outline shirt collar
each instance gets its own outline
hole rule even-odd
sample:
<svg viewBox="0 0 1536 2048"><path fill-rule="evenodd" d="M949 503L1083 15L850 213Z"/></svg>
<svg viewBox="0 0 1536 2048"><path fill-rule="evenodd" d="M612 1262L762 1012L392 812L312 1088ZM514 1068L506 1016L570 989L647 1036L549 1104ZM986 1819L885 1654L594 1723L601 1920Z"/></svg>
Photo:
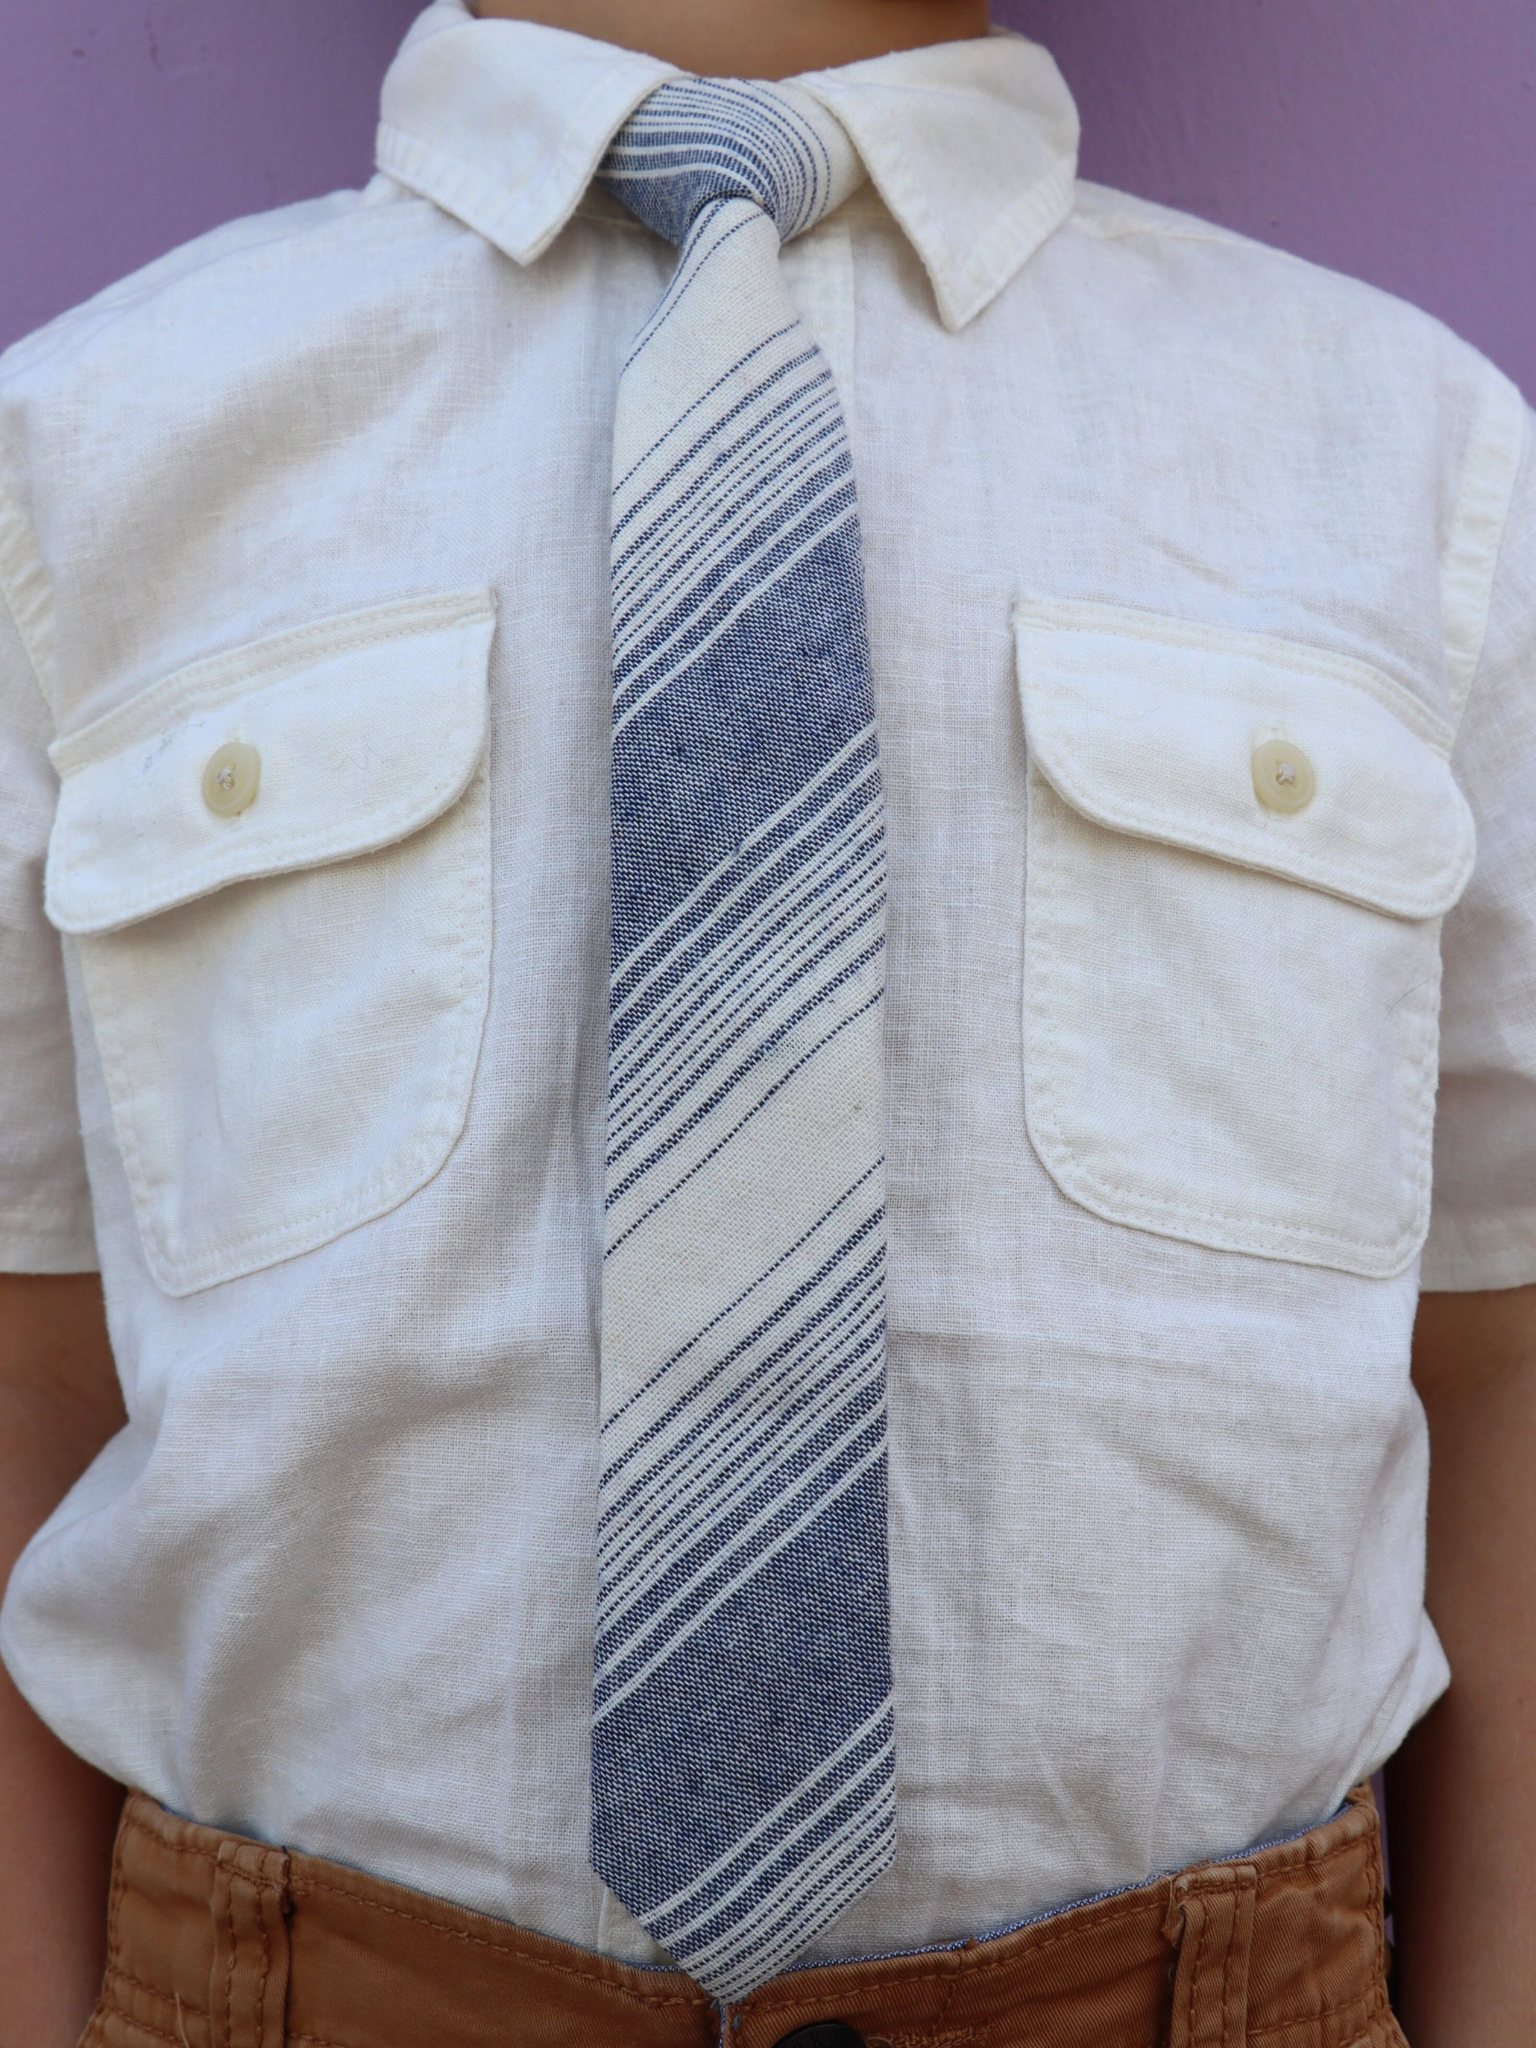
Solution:
<svg viewBox="0 0 1536 2048"><path fill-rule="evenodd" d="M798 80L846 126L874 185L925 265L944 326L958 330L986 306L1065 219L1073 203L1079 123L1074 102L1048 53L1019 36L998 32L986 38L940 45L803 75ZM548 247L578 205L613 135L636 106L677 68L649 57L529 22L475 19L464 0L435 0L413 26L384 82L376 158L381 171L459 218L520 264L532 263Z"/></svg>

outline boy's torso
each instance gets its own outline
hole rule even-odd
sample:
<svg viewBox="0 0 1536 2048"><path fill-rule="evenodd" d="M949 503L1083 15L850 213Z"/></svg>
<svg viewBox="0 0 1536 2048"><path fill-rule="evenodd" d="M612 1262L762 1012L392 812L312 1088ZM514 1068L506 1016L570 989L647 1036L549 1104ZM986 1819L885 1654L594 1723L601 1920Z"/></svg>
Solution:
<svg viewBox="0 0 1536 2048"><path fill-rule="evenodd" d="M893 1592L902 1792L900 1862L822 1946L842 1953L953 1938L1320 1818L1392 1749L1445 1677L1420 1601L1425 1444L1406 1364L1429 1189L1437 922L1467 879L1471 821L1445 764L1477 653L1519 426L1514 394L1444 333L1379 296L1155 209L1082 187L1075 210L968 324L946 331L915 251L871 188L783 255L790 290L837 375L855 450L892 853L888 1027ZM96 1229L133 1421L22 1565L7 1610L5 1649L31 1696L67 1739L177 1810L340 1859L595 1948L649 1953L586 1867L586 1818L607 935L608 459L617 372L673 255L595 196L526 269L429 201L384 183L217 236L16 352L0 388L7 591L50 686L65 787L49 888L68 951ZM1307 755L1318 795L1294 816L1253 806L1251 750L1274 738ZM260 753L262 785L248 811L210 822L202 770L230 742Z"/></svg>

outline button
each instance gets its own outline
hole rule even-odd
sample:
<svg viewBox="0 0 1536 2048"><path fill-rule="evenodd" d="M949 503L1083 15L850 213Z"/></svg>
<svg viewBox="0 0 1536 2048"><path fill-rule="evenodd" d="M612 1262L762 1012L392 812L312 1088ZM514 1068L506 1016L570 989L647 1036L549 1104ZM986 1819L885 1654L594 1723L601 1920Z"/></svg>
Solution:
<svg viewBox="0 0 1536 2048"><path fill-rule="evenodd" d="M1293 814L1302 810L1312 801L1316 786L1313 766L1300 748L1286 740L1268 740L1254 748L1252 756L1252 776L1255 793L1262 804L1279 814Z"/></svg>
<svg viewBox="0 0 1536 2048"><path fill-rule="evenodd" d="M240 741L230 741L216 750L207 763L202 777L202 794L207 807L218 817L233 817L244 811L255 800L260 784L260 756L254 747Z"/></svg>
<svg viewBox="0 0 1536 2048"><path fill-rule="evenodd" d="M824 2021L801 2028L785 2036L776 2044L776 2048L865 2048L864 2038L851 2026L841 2021Z"/></svg>

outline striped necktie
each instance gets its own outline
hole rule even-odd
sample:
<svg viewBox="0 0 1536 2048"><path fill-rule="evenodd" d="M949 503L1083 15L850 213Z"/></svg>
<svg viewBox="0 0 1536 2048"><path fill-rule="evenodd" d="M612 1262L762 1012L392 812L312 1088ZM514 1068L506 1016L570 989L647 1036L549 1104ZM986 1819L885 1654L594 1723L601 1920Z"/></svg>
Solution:
<svg viewBox="0 0 1536 2048"><path fill-rule="evenodd" d="M610 192L681 251L670 286L625 363L618 390L613 487L612 951L591 1856L599 1875L662 1945L723 2004L773 1976L889 1864L894 1852L894 1762L888 1610L882 1069L885 851L856 499L844 418L827 365L794 311L779 272L779 242L814 226L863 176L841 125L802 89L691 78L664 84L629 118L598 172Z"/></svg>

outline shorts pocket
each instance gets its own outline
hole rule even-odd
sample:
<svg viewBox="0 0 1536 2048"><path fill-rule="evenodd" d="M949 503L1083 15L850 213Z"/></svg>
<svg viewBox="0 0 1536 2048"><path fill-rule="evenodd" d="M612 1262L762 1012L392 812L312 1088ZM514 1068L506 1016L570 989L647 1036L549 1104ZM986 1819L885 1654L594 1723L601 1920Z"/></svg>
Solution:
<svg viewBox="0 0 1536 2048"><path fill-rule="evenodd" d="M1427 1233L1437 1052L1440 920L1464 889L1475 859L1472 815L1447 766L1451 734L1404 687L1365 664L1261 636L1214 630L1108 606L1026 601L1016 609L1016 651L1030 765L1023 1020L1026 1113L1031 1143L1063 1194L1108 1220L1220 1249L1386 1277L1408 1267Z"/></svg>
<svg viewBox="0 0 1536 2048"><path fill-rule="evenodd" d="M51 749L62 787L49 852L46 905L56 927L74 938L147 1262L161 1288L180 1296L305 1252L395 1207L437 1173L463 1127L487 1008L490 953L490 842L483 767L493 595L477 590L348 613L184 668Z"/></svg>

